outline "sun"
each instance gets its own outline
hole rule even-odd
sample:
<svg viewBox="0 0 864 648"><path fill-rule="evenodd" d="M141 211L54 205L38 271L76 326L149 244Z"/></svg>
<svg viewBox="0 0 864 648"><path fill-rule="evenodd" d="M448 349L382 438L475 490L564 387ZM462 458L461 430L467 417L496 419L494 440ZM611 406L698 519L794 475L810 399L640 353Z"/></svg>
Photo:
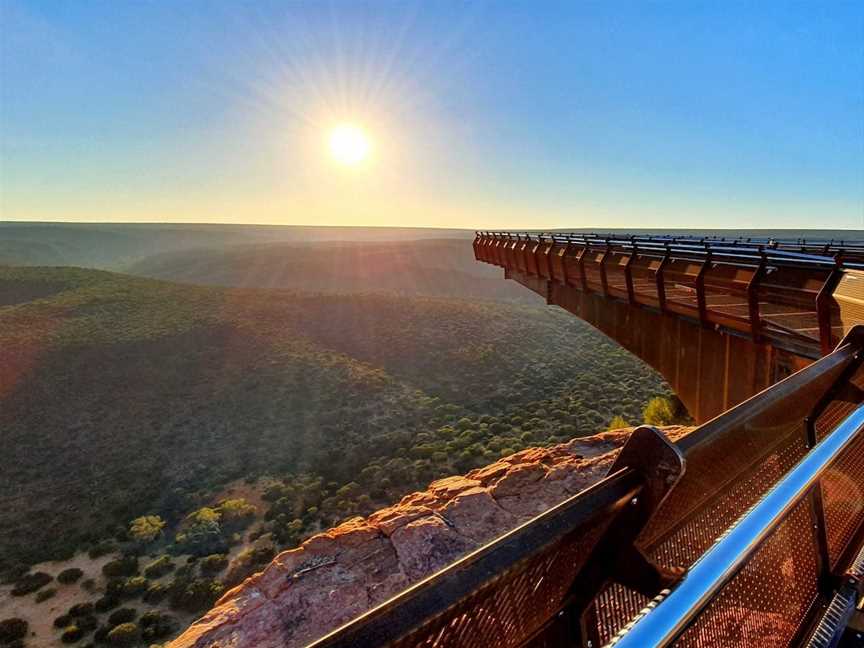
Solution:
<svg viewBox="0 0 864 648"><path fill-rule="evenodd" d="M348 166L356 166L367 160L371 152L371 141L363 129L351 124L340 124L331 131L329 137L329 144L330 152L334 160L341 164Z"/></svg>

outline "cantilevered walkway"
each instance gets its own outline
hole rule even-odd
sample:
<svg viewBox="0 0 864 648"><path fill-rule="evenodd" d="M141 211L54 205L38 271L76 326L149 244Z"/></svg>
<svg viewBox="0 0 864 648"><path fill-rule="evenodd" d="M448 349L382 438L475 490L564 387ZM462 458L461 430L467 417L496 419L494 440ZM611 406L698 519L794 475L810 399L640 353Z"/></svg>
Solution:
<svg viewBox="0 0 864 648"><path fill-rule="evenodd" d="M506 277L515 280L595 326L662 373L697 421L706 421L829 352L853 323L864 320L864 242L761 239L505 232L478 232L473 243L476 259L502 267Z"/></svg>

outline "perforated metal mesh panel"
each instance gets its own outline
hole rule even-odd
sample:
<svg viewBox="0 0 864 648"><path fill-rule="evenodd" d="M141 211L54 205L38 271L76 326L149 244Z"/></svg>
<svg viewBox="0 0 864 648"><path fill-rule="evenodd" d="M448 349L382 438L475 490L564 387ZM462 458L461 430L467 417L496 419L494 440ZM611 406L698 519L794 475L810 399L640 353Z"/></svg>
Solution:
<svg viewBox="0 0 864 648"><path fill-rule="evenodd" d="M595 610L597 630L597 636L602 646L608 643L619 629L632 618L650 602L649 598L618 584L612 584L595 599Z"/></svg>
<svg viewBox="0 0 864 648"><path fill-rule="evenodd" d="M817 593L818 552L809 503L806 499L798 505L744 567L710 604L674 645L684 648L759 646L763 648L782 648L789 645L801 629L800 624L806 619Z"/></svg>
<svg viewBox="0 0 864 648"><path fill-rule="evenodd" d="M825 514L825 522L828 544L828 549L832 567L837 566L846 548L864 519L864 438L860 438L852 444L829 470L820 482Z"/></svg>
<svg viewBox="0 0 864 648"><path fill-rule="evenodd" d="M566 540L502 573L500 577L468 597L461 599L449 613L438 618L392 645L399 648L464 646L497 648L504 646L518 646L524 644L553 619L561 608L575 575L584 562L589 550L605 529L605 525L600 525L590 533L576 540Z"/></svg>
<svg viewBox="0 0 864 648"><path fill-rule="evenodd" d="M650 554L663 565L688 568L733 524L769 490L778 479L804 456L806 449L802 433L795 427L785 440L762 458L749 471L738 475L710 500L704 502L688 517L678 522L673 530L658 538L649 549ZM720 480L727 475L717 474L716 479ZM717 465L718 473L722 472L723 466Z"/></svg>
<svg viewBox="0 0 864 648"><path fill-rule="evenodd" d="M654 540L646 553L659 563L668 567L689 568L711 545L770 489L778 479L802 458L806 451L801 425L796 424L786 439L754 464L749 471L743 473L708 500L702 500L703 493L693 493L700 498L697 508L687 517L671 522L672 529ZM606 643L648 603L649 599L619 585L612 585L597 598L595 611L598 635L602 644ZM708 476L725 483L726 474ZM721 473L725 467L718 462L716 469ZM674 515L674 511L665 506L668 515Z"/></svg>

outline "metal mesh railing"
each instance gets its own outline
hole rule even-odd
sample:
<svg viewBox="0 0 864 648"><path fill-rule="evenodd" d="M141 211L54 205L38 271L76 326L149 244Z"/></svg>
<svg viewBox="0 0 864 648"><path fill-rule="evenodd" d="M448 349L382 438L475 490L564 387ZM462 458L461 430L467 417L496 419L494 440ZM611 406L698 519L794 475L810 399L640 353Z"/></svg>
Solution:
<svg viewBox="0 0 864 648"><path fill-rule="evenodd" d="M316 643L316 648L383 646L442 648L469 646L550 648L559 645L600 645L612 639L661 589L659 582L650 589L622 578L621 559L633 560L632 546L663 572L694 569L754 507L758 507L807 457L814 441L830 437L860 405L864 372L859 355L862 340L854 335L827 356L696 430L678 444L687 461L687 470L658 507L644 508L650 519L633 517L632 503L649 499L651 479L632 469L620 469L605 480L475 552ZM825 576L843 569L858 544L864 518L864 437L849 442L821 475L817 488L791 508L712 598L675 637L676 646L788 646L799 640L813 619L815 607L825 596ZM636 449L648 465L657 463L651 453ZM647 619L663 609L669 599L660 602Z"/></svg>

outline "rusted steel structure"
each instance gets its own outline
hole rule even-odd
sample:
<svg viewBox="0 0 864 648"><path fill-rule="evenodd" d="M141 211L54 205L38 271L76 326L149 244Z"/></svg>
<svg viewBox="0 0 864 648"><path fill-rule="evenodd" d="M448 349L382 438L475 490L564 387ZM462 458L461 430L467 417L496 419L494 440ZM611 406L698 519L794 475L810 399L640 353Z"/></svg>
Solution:
<svg viewBox="0 0 864 648"><path fill-rule="evenodd" d="M648 426L634 432L605 479L467 556L313 644L314 648L370 648L379 646L441 648L508 648L693 646L827 647L852 645L864 622L859 602L864 591L864 379L864 327L855 327L826 355L700 427L674 445Z"/></svg>
<svg viewBox="0 0 864 648"><path fill-rule="evenodd" d="M505 277L516 281L595 326L663 374L697 422L709 420L829 352L853 325L864 321L864 242L725 238L478 232L473 243L476 259L502 267Z"/></svg>

